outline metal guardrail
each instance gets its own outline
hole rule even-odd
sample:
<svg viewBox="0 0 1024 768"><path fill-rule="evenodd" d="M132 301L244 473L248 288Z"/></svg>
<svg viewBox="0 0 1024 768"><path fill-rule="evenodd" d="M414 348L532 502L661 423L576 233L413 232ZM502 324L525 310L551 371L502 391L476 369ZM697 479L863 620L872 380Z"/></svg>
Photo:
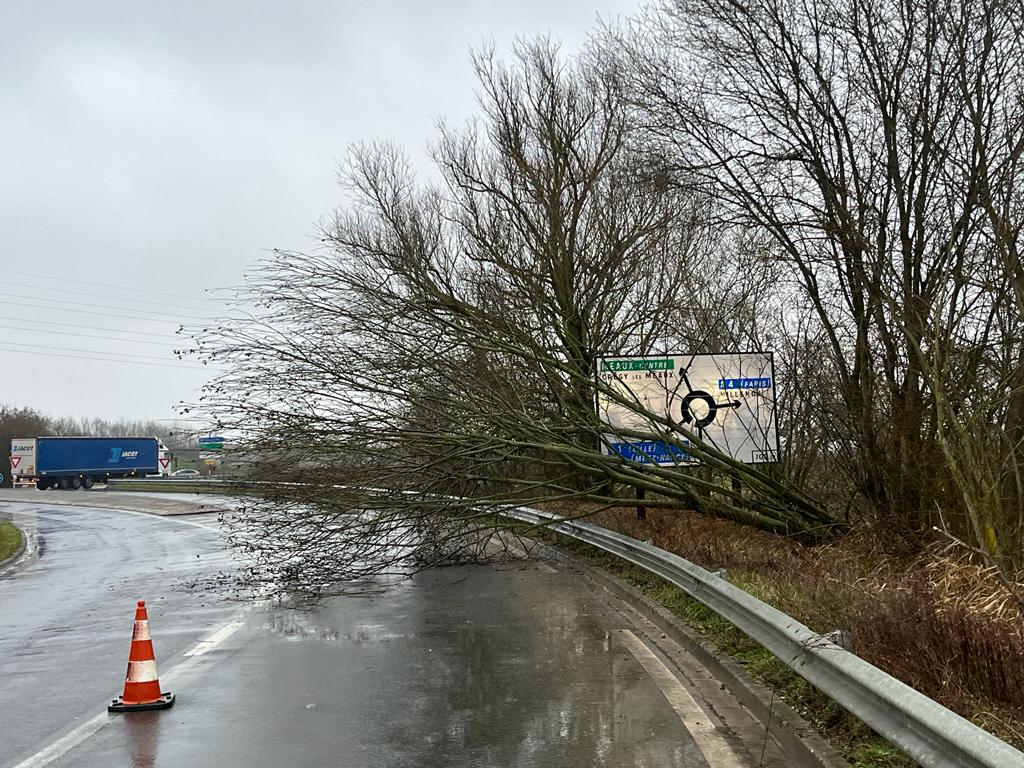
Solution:
<svg viewBox="0 0 1024 768"><path fill-rule="evenodd" d="M735 625L750 638L764 646L791 669L924 766L947 768L1023 768L1024 754L1018 750L778 610L733 585L725 579L667 551L589 523L563 520L561 516L533 509L508 507L501 511L504 516L553 530L607 551L670 582ZM186 480L151 480L142 482L156 487L200 485L218 481Z"/></svg>
<svg viewBox="0 0 1024 768"><path fill-rule="evenodd" d="M561 521L559 516L527 508L505 509L504 515L531 524L540 524L622 558L674 584L695 599L714 610L775 655L791 669L923 765L957 768L1023 768L1024 754L893 677L718 576L674 554L623 535L581 521Z"/></svg>

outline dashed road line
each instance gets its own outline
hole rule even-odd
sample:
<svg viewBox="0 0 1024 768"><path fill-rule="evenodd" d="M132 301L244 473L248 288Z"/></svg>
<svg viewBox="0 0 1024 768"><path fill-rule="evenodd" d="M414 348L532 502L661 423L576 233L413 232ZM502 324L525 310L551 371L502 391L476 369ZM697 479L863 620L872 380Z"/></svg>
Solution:
<svg viewBox="0 0 1024 768"><path fill-rule="evenodd" d="M239 620L234 620L223 627L208 638L200 641L191 649L184 654L185 657L197 657L205 654L214 649L239 629L244 626L244 622Z"/></svg>

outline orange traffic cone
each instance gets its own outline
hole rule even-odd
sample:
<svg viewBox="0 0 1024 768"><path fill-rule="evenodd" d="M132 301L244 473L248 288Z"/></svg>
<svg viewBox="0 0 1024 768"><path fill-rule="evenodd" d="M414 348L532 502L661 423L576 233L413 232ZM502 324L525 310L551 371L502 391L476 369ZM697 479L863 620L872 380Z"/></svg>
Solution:
<svg viewBox="0 0 1024 768"><path fill-rule="evenodd" d="M137 605L125 684L122 696L114 700L107 707L109 712L124 712L170 708L174 702L174 693L161 693L153 647L149 632L148 617L144 601L139 600Z"/></svg>

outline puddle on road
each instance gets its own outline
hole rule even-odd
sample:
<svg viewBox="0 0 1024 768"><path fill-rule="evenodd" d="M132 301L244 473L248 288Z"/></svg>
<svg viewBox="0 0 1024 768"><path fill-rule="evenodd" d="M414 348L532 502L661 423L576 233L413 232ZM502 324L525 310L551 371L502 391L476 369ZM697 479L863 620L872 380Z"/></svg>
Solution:
<svg viewBox="0 0 1024 768"><path fill-rule="evenodd" d="M621 765L678 767L694 764L676 715L633 656L610 630L622 621L572 577L475 566L417 574L410 589L399 588L369 599L333 598L305 610L266 607L262 623L278 640L256 690L295 691L295 700L284 706L294 713L292 726L328 735L333 746L371 765L463 766L473 765L564 766ZM358 728L337 730L337 722L359 723Z"/></svg>

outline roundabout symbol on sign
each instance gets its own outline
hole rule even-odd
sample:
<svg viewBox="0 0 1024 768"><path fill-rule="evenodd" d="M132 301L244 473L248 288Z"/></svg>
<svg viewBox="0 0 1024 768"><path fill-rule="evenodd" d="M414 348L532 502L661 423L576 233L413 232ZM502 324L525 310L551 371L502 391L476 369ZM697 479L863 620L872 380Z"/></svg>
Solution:
<svg viewBox="0 0 1024 768"><path fill-rule="evenodd" d="M701 389L693 389L690 383L685 370L680 375L689 393L682 398L680 407L682 423L688 425L692 422L699 432L714 422L719 410L740 408L741 403L737 400L733 400L722 403L718 403L710 393ZM703 404L703 408L694 406L699 403Z"/></svg>

